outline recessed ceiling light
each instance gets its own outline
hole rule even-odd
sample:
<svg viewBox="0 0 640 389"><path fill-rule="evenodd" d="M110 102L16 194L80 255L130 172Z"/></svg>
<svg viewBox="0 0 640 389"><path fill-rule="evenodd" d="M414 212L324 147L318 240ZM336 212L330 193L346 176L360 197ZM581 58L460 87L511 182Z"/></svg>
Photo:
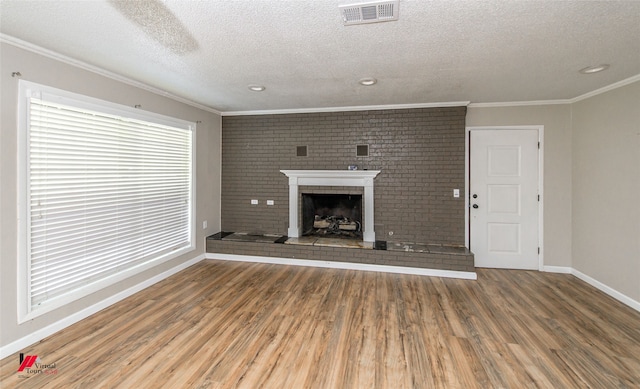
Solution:
<svg viewBox="0 0 640 389"><path fill-rule="evenodd" d="M358 81L362 85L367 86L371 86L377 83L377 80L374 78L364 78Z"/></svg>
<svg viewBox="0 0 640 389"><path fill-rule="evenodd" d="M261 92L259 91L263 91L267 88L265 86L259 85L249 85L248 88L252 91Z"/></svg>
<svg viewBox="0 0 640 389"><path fill-rule="evenodd" d="M591 74L600 72L605 70L609 68L610 64L600 64L602 65L590 66L586 67L580 70L579 72L583 74Z"/></svg>

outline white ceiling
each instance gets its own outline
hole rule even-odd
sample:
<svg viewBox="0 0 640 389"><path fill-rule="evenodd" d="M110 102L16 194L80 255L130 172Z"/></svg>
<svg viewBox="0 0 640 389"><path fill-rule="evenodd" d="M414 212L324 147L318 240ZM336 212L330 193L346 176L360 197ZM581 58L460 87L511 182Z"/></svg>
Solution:
<svg viewBox="0 0 640 389"><path fill-rule="evenodd" d="M158 89L224 113L247 111L312 109L338 107L425 104L466 101L474 103L509 102L570 99L640 74L640 1L440 1L400 0L398 21L350 26L343 26L338 6L359 2L346 0L108 1L25 1L0 0L0 30L5 41L40 47ZM611 64L606 72L589 75L579 74L578 69L602 63ZM375 76L379 83L369 87L358 85L358 79ZM248 84L263 84L267 89L262 92L251 92Z"/></svg>

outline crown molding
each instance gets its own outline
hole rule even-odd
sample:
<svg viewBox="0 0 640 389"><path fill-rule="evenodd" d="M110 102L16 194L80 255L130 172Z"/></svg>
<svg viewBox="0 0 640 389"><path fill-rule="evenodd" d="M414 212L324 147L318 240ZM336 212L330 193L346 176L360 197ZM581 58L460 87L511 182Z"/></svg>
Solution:
<svg viewBox="0 0 640 389"><path fill-rule="evenodd" d="M8 44L43 56L126 84L157 94L202 110L223 116L257 115L278 114L303 113L334 112L397 109L426 108L464 106L468 105L470 101L456 102L413 104L382 105L362 106L332 107L301 109L259 110L251 111L234 111L224 112L195 102L143 83L106 70L79 60L72 58L42 47L5 34L0 33L0 42Z"/></svg>
<svg viewBox="0 0 640 389"><path fill-rule="evenodd" d="M575 103L597 95L602 94L615 89L640 81L640 74L633 76L615 83L609 85L592 91L571 99L571 103Z"/></svg>
<svg viewBox="0 0 640 389"><path fill-rule="evenodd" d="M620 81L581 95L570 99L546 100L528 101L506 102L478 103L471 103L467 106L470 108L493 108L502 107L525 106L548 105L553 105L572 104L607 92L636 82L640 81L640 74L636 75Z"/></svg>
<svg viewBox="0 0 640 389"><path fill-rule="evenodd" d="M311 113L340 112L362 111L377 110L405 109L428 108L458 107L463 106L468 106L470 102L468 101L461 101L457 102L424 103L410 104L398 104L380 105L358 106L329 107L315 108L289 109L260 110L250 111L236 111L222 112L222 116L235 116L258 115L290 114Z"/></svg>
<svg viewBox="0 0 640 389"><path fill-rule="evenodd" d="M527 101L505 102L476 103L471 103L467 106L470 108L496 108L503 107L526 106L551 105L557 105L570 104L573 102L569 99L561 99L557 100L545 100Z"/></svg>
<svg viewBox="0 0 640 389"><path fill-rule="evenodd" d="M401 109L435 108L465 106L471 108L490 108L524 106L555 105L572 104L603 93L640 81L640 74L628 78L612 84L570 99L522 101L504 102L472 103L468 101L429 103L355 106L310 108L238 111L222 111L206 106L138 81L125 77L121 75L61 54L34 44L29 43L0 32L0 42L8 44L97 74L150 92L196 108L222 116L274 115L279 114L313 113L359 111Z"/></svg>
<svg viewBox="0 0 640 389"><path fill-rule="evenodd" d="M175 101L215 114L222 115L220 111L173 94L169 92L153 87L149 85L106 70L96 66L87 63L61 54L34 44L26 42L8 35L0 33L0 42L8 44L43 56L108 78L158 95L169 98Z"/></svg>

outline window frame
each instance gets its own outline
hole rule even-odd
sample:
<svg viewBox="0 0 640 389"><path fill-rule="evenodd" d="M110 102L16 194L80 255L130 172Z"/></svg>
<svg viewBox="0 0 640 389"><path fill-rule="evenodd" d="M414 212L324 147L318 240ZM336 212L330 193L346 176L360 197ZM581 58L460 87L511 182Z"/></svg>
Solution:
<svg viewBox="0 0 640 389"><path fill-rule="evenodd" d="M19 80L18 97L18 189L17 196L18 210L17 300L18 314L18 324L22 323L67 305L124 280L196 249L196 123L150 112L28 81ZM45 302L35 309L31 308L30 283L30 224L29 203L30 199L29 186L29 146L28 142L29 126L29 98L34 97L51 102L129 119L138 120L191 131L190 194L189 219L188 223L189 237L187 245L177 250L166 253L108 276Z"/></svg>

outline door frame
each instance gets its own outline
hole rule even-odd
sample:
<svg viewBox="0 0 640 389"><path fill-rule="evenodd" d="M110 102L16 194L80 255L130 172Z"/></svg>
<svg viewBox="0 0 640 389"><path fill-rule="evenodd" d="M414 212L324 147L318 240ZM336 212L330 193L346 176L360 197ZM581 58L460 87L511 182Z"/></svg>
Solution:
<svg viewBox="0 0 640 389"><path fill-rule="evenodd" d="M544 221L543 216L544 212L544 158L544 125L518 125L516 126L467 126L465 136L465 234L465 246L470 249L470 230L471 226L470 219L470 143L470 139L471 131L494 130L536 130L538 133L538 140L539 144L538 153L538 193L540 197L538 204L538 245L539 249L538 258L538 271L544 271Z"/></svg>

